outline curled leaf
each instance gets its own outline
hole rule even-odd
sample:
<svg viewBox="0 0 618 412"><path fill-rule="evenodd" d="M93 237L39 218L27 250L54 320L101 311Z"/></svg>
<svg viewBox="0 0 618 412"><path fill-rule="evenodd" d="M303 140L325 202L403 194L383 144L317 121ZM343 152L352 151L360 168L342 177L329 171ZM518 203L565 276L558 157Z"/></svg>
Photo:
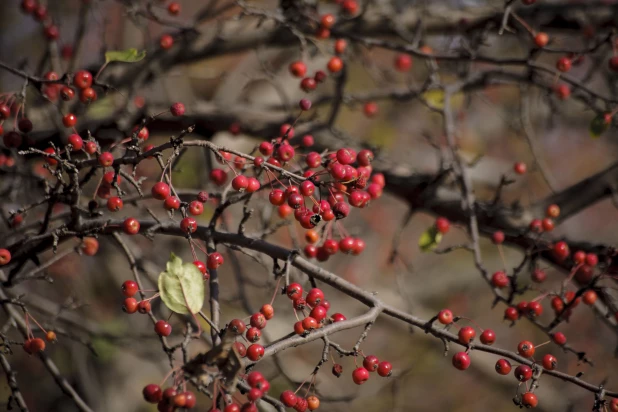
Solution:
<svg viewBox="0 0 618 412"><path fill-rule="evenodd" d="M134 48L130 48L130 49L118 51L106 51L105 56L106 64L111 62L116 61L131 63L140 61L145 58L146 54L146 50L139 51Z"/></svg>
<svg viewBox="0 0 618 412"><path fill-rule="evenodd" d="M428 252L435 249L439 244L442 238L443 234L438 231L434 224L422 233L419 239L419 248L424 252Z"/></svg>
<svg viewBox="0 0 618 412"><path fill-rule="evenodd" d="M203 275L193 263L183 263L181 259L172 253L170 259L167 263L166 271L161 273L158 280L159 293L164 304L172 311L181 314L193 313L194 314L200 311L203 305L205 294Z"/></svg>
<svg viewBox="0 0 618 412"><path fill-rule="evenodd" d="M589 130L591 137L596 138L600 137L609 127L610 122L607 122L605 114L599 114L592 120L589 126Z"/></svg>

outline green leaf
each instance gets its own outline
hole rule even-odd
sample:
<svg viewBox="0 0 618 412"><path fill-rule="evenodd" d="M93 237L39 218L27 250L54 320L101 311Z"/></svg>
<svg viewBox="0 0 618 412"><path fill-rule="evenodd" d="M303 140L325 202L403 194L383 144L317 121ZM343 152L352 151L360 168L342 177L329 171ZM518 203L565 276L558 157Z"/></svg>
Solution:
<svg viewBox="0 0 618 412"><path fill-rule="evenodd" d="M111 62L116 61L131 63L140 61L145 58L146 54L146 50L139 51L134 48L130 48L130 49L118 51L109 51L105 53L106 64Z"/></svg>
<svg viewBox="0 0 618 412"><path fill-rule="evenodd" d="M600 137L609 127L609 123L606 122L605 118L605 114L599 114L592 120L589 126L589 130L591 137L596 138Z"/></svg>
<svg viewBox="0 0 618 412"><path fill-rule="evenodd" d="M183 263L181 259L172 253L170 259L167 263L166 271L161 273L158 280L159 291L161 298L167 307L172 311L181 314L193 313L194 314L200 311L203 305L205 294L203 275L193 263Z"/></svg>
<svg viewBox="0 0 618 412"><path fill-rule="evenodd" d="M419 239L419 248L424 252L428 252L435 249L439 244L441 240L443 235L437 229L434 224L422 233Z"/></svg>

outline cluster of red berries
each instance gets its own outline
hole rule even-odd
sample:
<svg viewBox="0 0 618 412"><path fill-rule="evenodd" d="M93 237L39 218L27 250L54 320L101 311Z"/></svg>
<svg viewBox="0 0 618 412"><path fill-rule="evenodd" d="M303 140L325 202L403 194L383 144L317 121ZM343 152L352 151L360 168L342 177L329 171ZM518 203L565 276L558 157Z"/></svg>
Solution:
<svg viewBox="0 0 618 412"><path fill-rule="evenodd" d="M174 410L182 408L187 409L192 409L196 404L196 397L194 393L190 391L180 391L174 387L170 387L164 390L157 384L150 384L145 386L142 392L145 401L150 403L157 404L157 410L161 412L173 412Z"/></svg>
<svg viewBox="0 0 618 412"><path fill-rule="evenodd" d="M51 41L56 41L59 37L59 31L58 26L54 25L46 7L46 6L40 4L35 0L21 0L21 8L24 13L28 15L32 15L34 19L42 24L44 29L44 34L47 39Z"/></svg>

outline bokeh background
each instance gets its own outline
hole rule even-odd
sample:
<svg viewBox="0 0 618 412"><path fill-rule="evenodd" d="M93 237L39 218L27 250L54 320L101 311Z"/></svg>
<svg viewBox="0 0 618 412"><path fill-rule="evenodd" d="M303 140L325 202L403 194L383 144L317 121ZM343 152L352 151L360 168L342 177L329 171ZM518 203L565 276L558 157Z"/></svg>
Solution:
<svg viewBox="0 0 618 412"><path fill-rule="evenodd" d="M54 282L34 281L18 284L11 292L23 297L39 321L60 332L59 342L47 350L64 374L96 411L156 411L141 399L143 385L163 379L170 367L150 323L143 315L123 313L119 286L132 275L127 261L115 243L104 237L97 257L68 256L45 271ZM504 86L477 91L454 101L458 116L457 132L462 152L469 161L481 158L471 170L478 198L491 199L502 174L510 175L514 161L527 162L530 172L505 189L503 200L527 205L610 166L618 154L615 128L598 139L591 139L587 127L594 114L573 100L561 101L543 92ZM526 320L513 326L502 320L504 305L492 308L493 295L475 268L470 252L457 251L444 255L420 252L417 241L436 217L417 213L403 232L399 259L389 263L393 238L407 211L407 204L388 194L365 209L355 209L344 225L348 231L365 239L368 248L358 257L338 255L323 264L326 268L395 305L427 319L444 307L496 331L497 346L513 350L522 338L541 343L547 338ZM363 352L391 362L396 370L392 379L373 378L361 388L351 382L352 359L341 359L345 372L338 380L326 365L316 378L324 412L361 409L365 411L512 411L517 381L494 373L495 356L472 352L472 367L466 372L455 371L438 340L390 319L380 318L362 346ZM287 69L289 62L299 57L298 47L273 48L264 47L179 66L163 74L138 94L154 105L183 101L189 114L199 102L207 101L222 107L244 104L267 112L270 107L297 101L303 94ZM380 155L395 167L424 172L437 172L441 150L445 150L441 119L417 101L379 101L379 115L370 119L362 115L362 104L346 104L335 126L359 141L380 147ZM131 15L131 1L91 1L84 47L78 67L98 68L105 50L152 47L165 28ZM572 346L586 352L596 365L579 364L576 358L551 343L539 349L539 354L552 353L559 358L559 370L572 374L583 373L584 380L617 388L616 335L587 308L581 307L559 330L566 334ZM227 262L220 272L223 321L245 317L270 300L274 287L269 260L221 248ZM416 60L409 76L393 71L394 52L350 46L346 92L361 93L388 87L419 86L430 72L426 64ZM18 0L5 0L0 13L0 61L35 73L47 49L39 24L19 11ZM503 2L463 1L376 1L367 18L379 19L399 9L398 21L413 21L421 16L426 22L472 20L501 10ZM37 360L17 348L9 358L17 374L21 389L32 411L72 411L74 407ZM271 379L274 396L308 377L320 357L322 345L317 341L261 362L258 369ZM615 244L617 210L609 198L568 219L553 234L596 243ZM171 251L189 260L191 255L184 240L159 236L153 241L138 236L129 240L152 287ZM541 411L589 411L594 400L590 392L545 376L537 392ZM173 179L176 187L199 190L211 188L204 154L196 151L185 156ZM48 1L49 10L61 29L60 44L71 44L82 4L79 0ZM530 46L519 36L497 36L489 32L483 51L498 56L522 55ZM281 297L275 301L276 318L266 328L265 338L272 341L290 332L295 321L286 298ZM572 69L572 76L583 77L592 71L588 86L614 93L606 71L592 55ZM326 295L334 310L350 317L363 311L362 305L327 287ZM287 247L304 244L302 228L293 223L278 230L269 240ZM213 134L213 141L240 150L251 151L258 140L246 135L233 136L224 130ZM462 34L430 35L423 41L435 50L447 52L466 40ZM485 266L491 271L505 268L495 245L483 238L481 245ZM324 67L333 46L325 41L308 63L310 72ZM0 92L17 91L22 84L20 79L0 69ZM585 47L585 37L556 31L558 46ZM187 21L206 2L181 0L182 11L177 21ZM463 228L453 227L441 246L456 245L467 241ZM344 347L352 347L362 330L351 330L332 337ZM239 8L232 8L214 21L206 21L197 29L206 31L239 13ZM139 165L138 175L154 179L160 169L152 160ZM522 260L522 251L505 248L506 269L510 270ZM547 290L563 281L565 274L543 263L548 273ZM275 223L280 218L261 200L254 206ZM225 220L229 228L239 223L240 206L235 206ZM152 144L166 142L177 130L151 134ZM315 92L316 96L332 94L334 85L330 79ZM588 18L584 9L567 15L584 26ZM11 392L4 378L0 383L0 401L7 400ZM197 410L209 410L211 401L200 394ZM543 324L554 318L548 302L544 302ZM191 344L191 355L208 350L207 343ZM25 199L20 197L4 204L4 213ZM207 224L214 208L211 203L200 221ZM170 317L175 330L182 330L182 318ZM274 2L255 1L252 6L273 8ZM328 114L327 105L313 113L319 119ZM451 76L455 68L444 65L444 78ZM521 298L530 300L540 293L534 289ZM152 309L163 316L167 310L156 303ZM293 271L293 277L306 283L304 276ZM556 55L541 58L553 65ZM247 17L246 27L257 23ZM441 96L426 96L438 103ZM326 10L336 6L319 3ZM19 340L14 330L7 335Z"/></svg>

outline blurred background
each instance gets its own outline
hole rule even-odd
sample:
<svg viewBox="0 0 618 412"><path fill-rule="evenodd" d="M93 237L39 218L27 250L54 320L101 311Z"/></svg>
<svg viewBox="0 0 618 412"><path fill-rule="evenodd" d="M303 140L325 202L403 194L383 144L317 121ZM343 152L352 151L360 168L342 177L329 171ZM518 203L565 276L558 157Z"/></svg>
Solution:
<svg viewBox="0 0 618 412"><path fill-rule="evenodd" d="M144 402L140 391L147 383L158 382L169 372L169 364L149 321L143 315L122 313L121 283L133 277L127 260L113 239L101 238L99 253L93 257L70 254L44 271L54 283L37 280L17 284L10 293L21 296L41 324L59 332L59 342L48 346L48 353L68 379L96 411L153 411L157 408ZM573 99L563 100L533 88L500 85L455 98L458 141L465 159L478 160L471 171L478 198L491 200L503 173L511 178L514 161L526 162L529 172L504 189L503 200L528 205L610 166L618 156L615 127L596 140L591 138L587 128L594 113ZM520 339L542 344L548 337L524 319L513 326L503 320L504 304L492 308L493 295L474 266L471 253L461 250L442 255L419 251L418 236L434 223L435 216L416 214L403 231L399 260L389 262L394 235L401 226L409 206L388 193L366 209L354 209L344 226L351 234L362 237L368 246L360 256L335 255L323 267L426 320L445 307L497 332L496 346L514 351ZM341 359L345 374L337 380L326 364L316 378L322 411L410 411L511 411L518 382L512 377L494 373L495 355L472 352L472 366L466 373L454 369L439 340L390 319L380 318L361 347L365 353L392 362L395 374L389 379L372 378L361 389L351 381L352 359ZM286 67L301 56L297 45L278 47L261 46L174 66L132 94L145 98L147 113L177 100L186 104L188 116L198 115L201 105L209 104L226 111L236 106L256 109L256 124L265 121L260 112L284 122L297 111L284 109L305 95ZM370 119L363 115L363 102L351 100L344 105L335 126L352 139L380 148L379 156L397 168L423 173L436 173L445 143L441 118L417 100L378 100L379 113ZM176 31L139 15L149 1L91 1L86 16L88 23L76 68L99 69L105 51L133 47L151 52L162 33ZM550 343L538 349L539 357L549 352L558 357L559 370L613 389L618 387L615 355L617 335L583 306L561 328L571 345L593 360L594 368ZM372 1L365 18L403 29L402 37L384 35L393 41L405 41L419 18L429 27L475 21L503 11L502 1L387 1ZM275 286L269 259L221 248L227 263L220 269L222 322L248 316L270 300ZM407 75L393 70L393 51L350 44L345 60L348 71L346 93L362 96L376 90L415 88L426 82L432 65L417 59ZM40 76L50 69L44 62L49 49L40 24L20 11L18 0L5 0L0 13L0 61ZM534 22L538 30L550 25L555 47L585 48L592 41L581 33L593 29L598 19L616 22L616 9L610 6L593 10L571 6L583 2L551 2L556 12ZM32 411L71 411L75 408L38 361L16 346L9 357L26 400ZM256 367L271 379L273 397L308 377L321 355L321 341L284 351ZM615 244L617 210L609 198L568 219L554 230L554 236L598 243ZM140 236L127 239L153 289L170 252L192 259L184 239L158 236L152 241ZM544 376L538 389L540 411L589 411L594 398L587 390ZM197 149L187 154L174 174L174 186L186 189L214 190L207 177L212 160ZM588 87L615 96L616 79L593 53L572 69L570 75L585 80ZM49 12L60 29L59 47L72 44L82 8L81 0L48 1ZM525 56L531 45L523 34L498 36L496 27L485 35L481 52L499 57ZM218 36L237 36L258 26L255 18L236 19L242 9L231 6L213 19L206 19L196 28L202 33L214 33L227 22L237 24ZM491 272L502 269L511 270L520 263L524 252L506 247L504 264L495 245L484 238L481 243L485 267ZM263 340L271 341L291 332L295 320L286 297L275 300L276 317L266 328ZM438 53L462 48L468 40L464 29L423 36L423 43ZM249 153L260 140L250 135L236 135L203 124L213 142ZM153 2L153 13L180 24L190 23L207 2L182 0L179 16L166 16L167 2ZM349 317L362 313L363 305L328 287L324 289L333 311ZM107 97L101 91L98 101L82 112L91 118L110 116L124 99L111 91ZM269 236L269 241L291 248L304 244L303 229L294 222ZM305 59L310 73L323 68L332 54L332 41L319 41ZM33 99L31 110L36 132L54 130L54 115ZM21 79L0 69L0 93L18 92L23 84ZM140 163L137 175L149 178L143 185L148 190L161 171L154 160ZM170 130L164 121L152 128L149 143L164 143L181 129ZM465 228L455 226L442 242L441 248L466 242ZM25 191L2 201L2 214L29 202ZM261 194L253 205L275 225L280 219ZM566 274L541 262L549 275L543 291L557 287ZM338 333L331 339L351 349L362 329ZM242 205L235 205L225 217L227 226L234 229L242 215ZM459 67L436 61L444 80L454 79ZM335 83L329 78L310 98L333 95ZM327 103L311 111L312 120L326 118L329 112ZM195 342L189 347L192 356L210 349L208 343ZM252 1L250 6L272 10L278 5L271 1ZM7 400L11 392L5 380L0 381L0 400ZM199 394L197 410L210 410L210 400ZM554 318L548 301L544 301L543 324ZM319 2L320 13L339 10L334 3ZM215 206L211 202L199 223L208 224ZM175 315L169 320L177 331L183 329L183 319ZM558 56L549 53L538 60L553 66ZM162 318L169 313L158 301L152 308ZM581 28L556 26L556 16ZM125 132L140 120L126 115ZM21 339L7 324L2 330L12 339ZM115 65L101 79L113 84ZM540 294L538 287L520 298L531 299ZM305 276L292 270L293 278L307 285ZM39 219L44 210L31 212L27 221ZM440 96L428 94L425 99L439 105ZM179 335L170 337L173 345L183 338ZM85 188L88 197L94 193L94 186ZM477 71L484 66L478 63L468 68ZM130 103L126 113L138 113ZM259 226L250 222L248 234ZM123 217L137 209L125 208ZM41 261L54 257L47 251ZM61 251L77 244L62 244Z"/></svg>

